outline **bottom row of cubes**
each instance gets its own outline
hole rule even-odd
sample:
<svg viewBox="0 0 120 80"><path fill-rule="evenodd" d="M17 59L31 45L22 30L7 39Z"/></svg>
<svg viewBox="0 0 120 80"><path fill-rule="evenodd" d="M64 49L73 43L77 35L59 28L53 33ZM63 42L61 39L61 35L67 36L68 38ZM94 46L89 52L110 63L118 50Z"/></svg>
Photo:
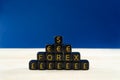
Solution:
<svg viewBox="0 0 120 80"><path fill-rule="evenodd" d="M52 61L45 61L47 62L43 61L44 62L37 60L31 60L29 63L29 69L32 70L88 70L89 68L89 61L87 60L73 61L74 62L66 61L54 61L56 62Z"/></svg>

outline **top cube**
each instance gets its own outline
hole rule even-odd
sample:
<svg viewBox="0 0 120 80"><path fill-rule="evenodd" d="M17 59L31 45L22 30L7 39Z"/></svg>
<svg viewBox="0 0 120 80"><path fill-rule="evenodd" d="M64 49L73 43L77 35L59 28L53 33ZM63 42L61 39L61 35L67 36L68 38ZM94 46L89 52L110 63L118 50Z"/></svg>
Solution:
<svg viewBox="0 0 120 80"><path fill-rule="evenodd" d="M55 39L55 44L62 44L62 36L56 36Z"/></svg>

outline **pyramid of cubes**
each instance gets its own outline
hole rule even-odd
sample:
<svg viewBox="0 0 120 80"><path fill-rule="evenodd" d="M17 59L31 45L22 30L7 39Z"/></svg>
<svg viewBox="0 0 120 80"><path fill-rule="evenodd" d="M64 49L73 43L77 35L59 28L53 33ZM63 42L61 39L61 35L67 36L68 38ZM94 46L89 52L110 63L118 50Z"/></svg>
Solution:
<svg viewBox="0 0 120 80"><path fill-rule="evenodd" d="M70 44L63 44L63 41L62 36L56 36L55 38L55 42L54 44L50 44L46 45L46 51L44 52L38 52L37 55L37 60L30 60L29 65L29 69L32 70L89 70L89 61L87 60L81 60L81 56L79 52L72 52L72 48Z"/></svg>

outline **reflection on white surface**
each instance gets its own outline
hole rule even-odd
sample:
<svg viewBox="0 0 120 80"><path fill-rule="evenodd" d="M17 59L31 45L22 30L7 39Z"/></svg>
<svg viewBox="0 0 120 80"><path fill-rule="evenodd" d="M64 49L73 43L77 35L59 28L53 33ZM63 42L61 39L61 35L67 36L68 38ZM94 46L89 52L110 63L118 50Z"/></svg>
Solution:
<svg viewBox="0 0 120 80"><path fill-rule="evenodd" d="M120 49L74 49L72 50L76 52L76 51L81 53L81 58L84 59L88 59L90 63L90 70L86 71L79 70L75 71L77 70L29 70L28 67L29 60L33 59L37 59L37 52L40 51L46 51L43 49L0 49L0 80L120 80Z"/></svg>

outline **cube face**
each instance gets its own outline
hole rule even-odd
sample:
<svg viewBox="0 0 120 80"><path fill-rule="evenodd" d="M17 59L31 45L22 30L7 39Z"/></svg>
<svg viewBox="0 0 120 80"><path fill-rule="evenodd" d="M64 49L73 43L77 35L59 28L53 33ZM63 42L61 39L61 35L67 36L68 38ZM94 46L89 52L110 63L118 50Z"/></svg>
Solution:
<svg viewBox="0 0 120 80"><path fill-rule="evenodd" d="M55 69L57 70L61 70L65 67L63 65L65 64L61 61L57 61L56 63L55 61Z"/></svg>
<svg viewBox="0 0 120 80"><path fill-rule="evenodd" d="M73 52L72 51L71 56L72 61L80 61L80 53L78 52Z"/></svg>
<svg viewBox="0 0 120 80"><path fill-rule="evenodd" d="M72 62L72 69L75 70L80 70L80 61L78 61L74 62L76 61Z"/></svg>
<svg viewBox="0 0 120 80"><path fill-rule="evenodd" d="M64 69L67 70L71 70L72 69L72 65L70 61L65 61L64 64Z"/></svg>
<svg viewBox="0 0 120 80"><path fill-rule="evenodd" d="M83 70L89 70L89 61L87 60L80 60L80 69Z"/></svg>
<svg viewBox="0 0 120 80"><path fill-rule="evenodd" d="M64 58L62 57L64 57L63 54L64 53L56 53L55 56L55 61L64 61Z"/></svg>
<svg viewBox="0 0 120 80"><path fill-rule="evenodd" d="M29 63L29 69L32 70L37 70L38 69L37 64L38 66L38 61L36 60L31 60Z"/></svg>
<svg viewBox="0 0 120 80"><path fill-rule="evenodd" d="M45 70L46 68L46 62L44 61L38 61L38 69L41 70Z"/></svg>
<svg viewBox="0 0 120 80"><path fill-rule="evenodd" d="M62 36L56 36L55 39L55 44L62 44Z"/></svg>
<svg viewBox="0 0 120 80"><path fill-rule="evenodd" d="M53 53L54 51L54 46L49 44L50 45L46 45L46 52L49 53Z"/></svg>
<svg viewBox="0 0 120 80"><path fill-rule="evenodd" d="M63 51L65 52L63 53L71 53L72 52L71 45L64 45Z"/></svg>
<svg viewBox="0 0 120 80"><path fill-rule="evenodd" d="M65 53L64 56L64 61L71 61L71 53Z"/></svg>
<svg viewBox="0 0 120 80"><path fill-rule="evenodd" d="M46 61L46 52L38 52L37 55L37 60L40 61Z"/></svg>
<svg viewBox="0 0 120 80"><path fill-rule="evenodd" d="M55 62L53 61L47 61L46 64L46 69L50 70L54 70L55 68Z"/></svg>
<svg viewBox="0 0 120 80"><path fill-rule="evenodd" d="M54 52L57 53L62 53L63 52L63 48L62 44L60 45L56 45L55 43L54 48Z"/></svg>
<svg viewBox="0 0 120 80"><path fill-rule="evenodd" d="M55 61L55 53L46 53L46 61Z"/></svg>

